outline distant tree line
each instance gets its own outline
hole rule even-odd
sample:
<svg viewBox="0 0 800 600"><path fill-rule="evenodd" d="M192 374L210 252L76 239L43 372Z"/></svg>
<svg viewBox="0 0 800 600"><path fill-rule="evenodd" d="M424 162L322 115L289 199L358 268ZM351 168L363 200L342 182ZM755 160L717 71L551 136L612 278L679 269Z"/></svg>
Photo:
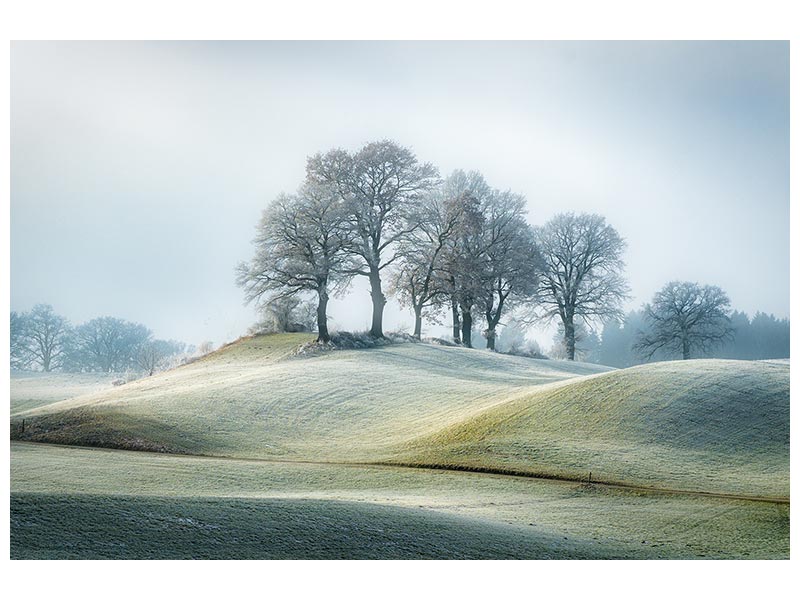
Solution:
<svg viewBox="0 0 800 600"><path fill-rule="evenodd" d="M38 304L29 312L10 312L10 360L12 369L23 370L86 372L119 372L136 371L149 375L179 363L183 359L196 351L179 341L155 339L149 329L143 325L112 317L100 317L73 327L66 318L55 313L51 305Z"/></svg>
<svg viewBox="0 0 800 600"><path fill-rule="evenodd" d="M642 309L629 312L624 318L608 320L599 332L582 326L576 331L577 357L585 361L623 368L650 361L695 358L716 358L754 360L790 358L790 321L757 311L752 318L743 312L730 309L728 297L719 287L687 282L669 282ZM554 358L563 358L565 354L561 341L562 337L557 334L548 355ZM513 332L517 340L524 335L524 329ZM523 349L525 341L518 341L517 346ZM503 337L513 337L504 331Z"/></svg>
<svg viewBox="0 0 800 600"><path fill-rule="evenodd" d="M441 323L444 317L452 324L452 341L472 348L474 328L481 327L489 349L495 349L498 330L512 312L525 313L530 320L559 320L568 359L575 358L576 328L583 323L596 323L622 316L621 307L629 289L622 274L624 241L599 214L559 214L540 228L529 225L524 196L490 186L479 172L457 170L442 179L434 165L419 162L410 150L387 140L367 144L353 154L337 148L308 158L306 176L296 193L281 195L268 205L257 227L254 258L238 266L237 283L244 289L246 300L270 311L296 297L315 296L318 341L329 342L327 304L331 295L345 292L354 276L368 279L372 304L370 336L383 338L383 313L388 292L415 313L414 337L420 338L424 319Z"/></svg>

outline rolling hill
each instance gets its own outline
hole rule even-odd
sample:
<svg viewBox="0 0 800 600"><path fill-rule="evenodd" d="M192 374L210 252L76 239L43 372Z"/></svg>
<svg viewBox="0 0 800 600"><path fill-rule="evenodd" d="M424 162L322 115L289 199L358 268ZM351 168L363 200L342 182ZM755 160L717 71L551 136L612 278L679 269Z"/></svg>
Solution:
<svg viewBox="0 0 800 600"><path fill-rule="evenodd" d="M568 478L601 481L662 488L757 496L788 497L788 463L789 365L766 363L710 360L658 363L614 372L596 365L513 357L478 351L421 344L397 344L369 350L344 350L297 357L293 350L309 337L289 334L248 338L178 369L122 386L18 413L12 417L12 437L25 440L191 454L294 461L389 463L506 472Z"/></svg>
<svg viewBox="0 0 800 600"><path fill-rule="evenodd" d="M709 360L693 360L650 364L544 387L522 397L513 398L411 443L405 460L409 464L533 474L583 480L591 478L597 481L727 494L780 497L789 496L789 365L760 362Z"/></svg>

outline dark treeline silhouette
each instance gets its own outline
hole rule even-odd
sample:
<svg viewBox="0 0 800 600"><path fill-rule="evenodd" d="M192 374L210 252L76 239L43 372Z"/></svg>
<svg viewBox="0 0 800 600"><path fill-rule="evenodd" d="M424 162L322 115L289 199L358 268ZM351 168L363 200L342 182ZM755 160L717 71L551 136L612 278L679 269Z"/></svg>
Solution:
<svg viewBox="0 0 800 600"><path fill-rule="evenodd" d="M179 363L181 359L193 353L194 349L178 341L154 339L151 331L143 325L112 317L100 317L73 327L66 318L55 313L51 305L38 304L29 312L10 312L10 368L18 370L85 372L103 372L107 373L134 371L149 375Z"/></svg>

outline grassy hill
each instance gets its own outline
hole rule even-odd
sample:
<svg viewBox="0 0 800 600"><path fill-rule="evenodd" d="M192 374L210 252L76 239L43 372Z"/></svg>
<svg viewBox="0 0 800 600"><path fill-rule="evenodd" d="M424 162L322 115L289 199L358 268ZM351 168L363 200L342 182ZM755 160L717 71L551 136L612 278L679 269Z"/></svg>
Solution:
<svg viewBox="0 0 800 600"><path fill-rule="evenodd" d="M499 404L410 444L404 461L411 464L499 470L581 479L590 477L602 481L708 492L789 497L789 368L787 364L713 360L693 360L650 364L549 386Z"/></svg>
<svg viewBox="0 0 800 600"><path fill-rule="evenodd" d="M129 384L17 414L12 420L14 435L22 439L72 444L225 456L337 461L366 461L392 458L400 445L422 433L432 433L477 411L542 384L609 369L594 365L510 357L479 351L422 344L397 344L369 350L344 350L308 356L292 356L297 346L312 336L288 334L247 338L191 364ZM26 431L19 431L23 417Z"/></svg>
<svg viewBox="0 0 800 600"><path fill-rule="evenodd" d="M789 365L718 360L659 363L614 372L596 365L511 357L479 351L422 344L399 344L373 349L329 352L310 356L294 356L296 346L310 337L290 334L248 338L186 366L130 384L19 413L12 418L12 435L18 439L192 454L301 461L379 462L503 471L582 479L592 472L592 479L656 487L759 496L788 496Z"/></svg>

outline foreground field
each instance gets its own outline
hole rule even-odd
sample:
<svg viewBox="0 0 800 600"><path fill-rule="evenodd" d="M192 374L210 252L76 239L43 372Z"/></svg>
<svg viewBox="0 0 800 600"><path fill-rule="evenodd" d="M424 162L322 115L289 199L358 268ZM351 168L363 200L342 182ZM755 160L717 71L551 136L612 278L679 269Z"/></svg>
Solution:
<svg viewBox="0 0 800 600"><path fill-rule="evenodd" d="M700 558L788 558L789 546L789 504L736 500L688 494L649 493L591 485L506 476L391 467L291 463L195 457L12 443L11 558Z"/></svg>

